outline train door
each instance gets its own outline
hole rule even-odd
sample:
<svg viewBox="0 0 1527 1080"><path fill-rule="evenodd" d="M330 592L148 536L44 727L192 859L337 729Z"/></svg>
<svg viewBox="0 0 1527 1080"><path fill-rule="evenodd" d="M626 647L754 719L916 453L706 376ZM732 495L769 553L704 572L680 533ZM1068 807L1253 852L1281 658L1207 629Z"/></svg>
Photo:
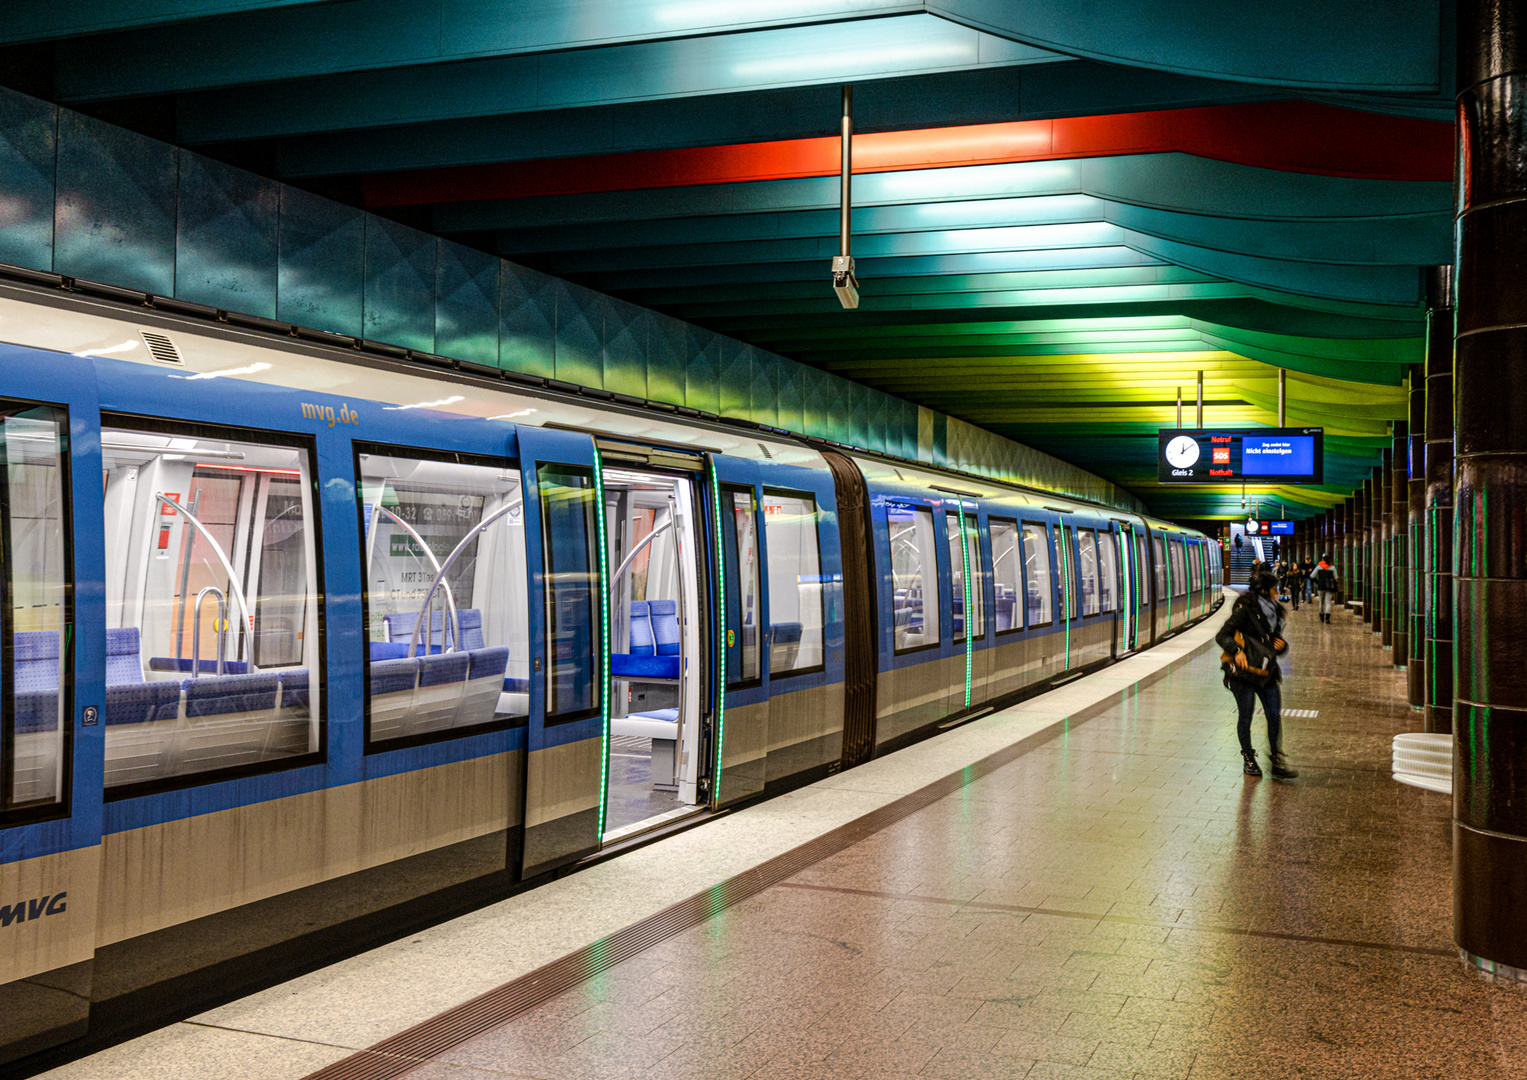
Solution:
<svg viewBox="0 0 1527 1080"><path fill-rule="evenodd" d="M0 348L5 374L4 399L0 399L0 898L6 948L0 950L0 992L7 1003L5 1024L0 1029L0 1063L78 1036L87 1020L92 987L102 824L101 771L104 637L99 592L73 584L100 580L102 557L100 456L93 430L98 408L90 363L53 353L40 365L35 355Z"/></svg>
<svg viewBox="0 0 1527 1080"><path fill-rule="evenodd" d="M718 457L712 459L718 483L719 568L718 601L723 646L720 651L721 707L712 773L712 801L718 808L763 793L769 740L769 674L764 647L768 623L762 559L763 495L754 464L745 460Z"/></svg>
<svg viewBox="0 0 1527 1080"><path fill-rule="evenodd" d="M1068 671L1074 666L1073 657L1074 637L1078 630L1078 610L1077 563L1075 530L1072 525L1061 519L1055 529L1057 583L1061 630L1060 652L1057 671Z"/></svg>
<svg viewBox="0 0 1527 1080"><path fill-rule="evenodd" d="M529 878L597 851L603 829L604 787L610 707L608 589L602 539L606 529L597 449L588 435L521 426L518 437L525 492L527 554L538 590L530 605L530 717L527 744L522 873Z"/></svg>
<svg viewBox="0 0 1527 1080"><path fill-rule="evenodd" d="M612 689L609 752L602 842L609 843L683 817L702 808L701 760L705 716L701 701L709 698L705 659L710 645L705 599L699 589L704 517L700 497L703 460L697 455L600 440L611 644Z"/></svg>

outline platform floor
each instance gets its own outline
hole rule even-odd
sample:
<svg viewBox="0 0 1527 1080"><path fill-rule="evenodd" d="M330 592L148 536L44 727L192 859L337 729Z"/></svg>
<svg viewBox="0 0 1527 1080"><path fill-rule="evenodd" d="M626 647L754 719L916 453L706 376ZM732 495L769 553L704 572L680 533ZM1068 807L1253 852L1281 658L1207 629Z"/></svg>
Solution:
<svg viewBox="0 0 1527 1080"><path fill-rule="evenodd" d="M406 969L392 946L56 1071L59 1077L152 1075L300 1076L328 1065L324 1076L558 1080L790 1080L794 1078L1445 1077L1527 1077L1527 990L1493 982L1463 966L1450 941L1449 800L1392 782L1387 767L1391 735L1419 726L1403 699L1403 678L1367 627L1343 612L1327 627L1309 607L1293 615L1285 707L1310 713L1285 720L1285 747L1303 775L1292 783L1242 778L1230 699L1220 683L1210 621L1160 649L807 791L885 795L848 801L801 832L805 796L786 817L737 814L648 849L659 867L667 845L710 860L712 875L790 848L779 846L905 804L917 776L944 775L957 760L1004 746L1011 758L770 886L650 945L503 1024L461 1025L473 959ZM555 884L586 881L581 895L532 892L592 940L601 923L624 927L654 903L637 871L640 851ZM528 930L536 912L507 902L418 938L440 955L452 941L505 949L497 930ZM419 1021L410 1053L397 1042L354 1053ZM562 956L579 936L571 932L542 953ZM379 1004L396 997L424 999L405 1009ZM733 850L744 835L755 839L739 864ZM407 969L436 982L394 981ZM529 953L501 969L529 971ZM329 1015L296 1018L328 1000Z"/></svg>

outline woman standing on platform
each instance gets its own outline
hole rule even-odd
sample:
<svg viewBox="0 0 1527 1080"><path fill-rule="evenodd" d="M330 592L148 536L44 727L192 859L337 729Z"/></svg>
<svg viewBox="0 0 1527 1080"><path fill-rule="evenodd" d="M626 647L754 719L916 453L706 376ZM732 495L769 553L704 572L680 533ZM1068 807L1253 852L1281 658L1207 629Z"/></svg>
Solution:
<svg viewBox="0 0 1527 1080"><path fill-rule="evenodd" d="M1330 612L1334 596L1338 585L1336 573L1327 554L1322 554L1313 574L1313 583L1320 596L1320 615L1322 623L1330 623Z"/></svg>
<svg viewBox="0 0 1527 1080"><path fill-rule="evenodd" d="M1224 651L1221 658L1225 684L1235 698L1238 709L1237 731L1246 775L1256 777L1263 775L1251 742L1251 723L1256 699L1261 700L1267 724L1271 776L1289 780L1299 774L1289 766L1281 748L1281 673L1277 658L1288 650L1283 635L1287 613L1276 597L1277 577L1265 571L1252 575L1249 591L1235 601L1230 615L1215 638Z"/></svg>

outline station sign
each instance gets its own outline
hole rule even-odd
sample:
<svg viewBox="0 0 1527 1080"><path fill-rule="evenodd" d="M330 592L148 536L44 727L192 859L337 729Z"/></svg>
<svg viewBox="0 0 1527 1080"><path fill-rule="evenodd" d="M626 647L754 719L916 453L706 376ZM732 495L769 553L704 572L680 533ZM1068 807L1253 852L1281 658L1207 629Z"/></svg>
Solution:
<svg viewBox="0 0 1527 1080"><path fill-rule="evenodd" d="M1295 523L1291 520L1280 520L1258 519L1252 518L1245 521L1245 530L1248 535L1264 535L1271 536L1284 535L1291 536L1295 534Z"/></svg>
<svg viewBox="0 0 1527 1080"><path fill-rule="evenodd" d="M1317 484L1323 482L1323 428L1253 428L1249 429L1163 429L1158 432L1158 481L1163 484L1239 484L1243 482L1293 484Z"/></svg>

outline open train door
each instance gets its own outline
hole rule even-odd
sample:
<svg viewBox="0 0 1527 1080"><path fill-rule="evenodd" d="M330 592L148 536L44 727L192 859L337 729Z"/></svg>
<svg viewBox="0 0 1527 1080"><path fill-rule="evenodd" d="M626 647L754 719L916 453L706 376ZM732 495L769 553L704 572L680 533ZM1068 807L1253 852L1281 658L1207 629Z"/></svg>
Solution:
<svg viewBox="0 0 1527 1080"><path fill-rule="evenodd" d="M532 568L530 706L527 746L522 877L531 878L599 850L601 836L609 718L609 625L600 470L594 441L586 434L520 426L518 440L525 493L527 557Z"/></svg>

